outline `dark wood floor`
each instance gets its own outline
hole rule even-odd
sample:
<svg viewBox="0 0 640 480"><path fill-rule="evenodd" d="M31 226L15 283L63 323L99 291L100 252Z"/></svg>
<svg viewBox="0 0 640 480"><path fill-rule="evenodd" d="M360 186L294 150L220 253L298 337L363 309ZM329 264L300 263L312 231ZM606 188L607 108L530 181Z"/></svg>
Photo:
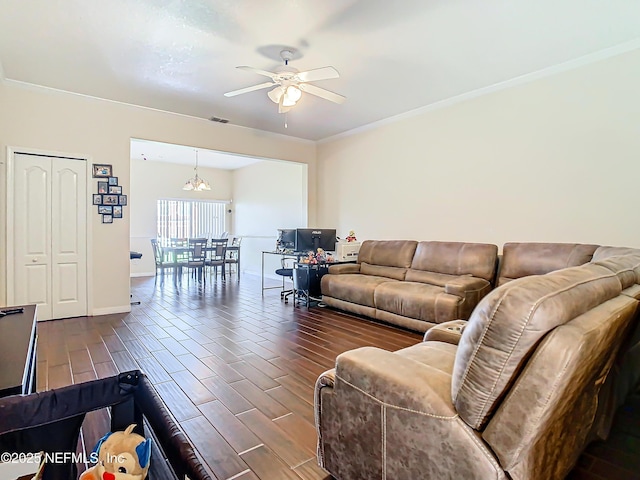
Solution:
<svg viewBox="0 0 640 480"><path fill-rule="evenodd" d="M326 308L298 308L281 303L278 290L269 290L261 297L260 278L246 275L237 283L233 275L225 281L211 280L204 287L186 279L177 288L169 278L163 285L154 285L154 278L132 279L133 298L142 302L131 313L39 323L38 389L43 390L112 375L118 372L139 368L145 371L214 476L219 479L331 479L316 464L313 406L313 386L318 375L333 366L337 354L366 344L394 350L420 342L421 335L378 324ZM637 415L633 450L625 453L619 443L629 445L629 438L617 439L617 447L601 446L583 456L572 478L586 480L637 478L640 429ZM88 445L109 427L105 420L102 431L83 432ZM613 470L617 476L607 476Z"/></svg>

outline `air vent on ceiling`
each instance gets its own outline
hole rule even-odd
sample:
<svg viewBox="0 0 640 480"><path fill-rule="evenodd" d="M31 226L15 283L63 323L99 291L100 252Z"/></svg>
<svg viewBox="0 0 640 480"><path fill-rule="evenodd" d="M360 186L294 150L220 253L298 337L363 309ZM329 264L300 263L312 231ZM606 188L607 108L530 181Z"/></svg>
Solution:
<svg viewBox="0 0 640 480"><path fill-rule="evenodd" d="M213 117L210 118L211 121L221 123L227 123L230 121L227 119L221 118L213 116Z"/></svg>

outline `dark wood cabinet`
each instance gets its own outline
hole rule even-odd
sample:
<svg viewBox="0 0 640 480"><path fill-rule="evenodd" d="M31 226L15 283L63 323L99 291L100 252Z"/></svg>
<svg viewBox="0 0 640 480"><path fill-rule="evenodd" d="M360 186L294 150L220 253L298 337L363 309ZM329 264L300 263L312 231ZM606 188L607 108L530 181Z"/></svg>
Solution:
<svg viewBox="0 0 640 480"><path fill-rule="evenodd" d="M17 394L27 394L35 392L36 384L36 351L37 335L36 304L11 307L1 307L0 311L18 308L22 308L24 312L0 316L0 397Z"/></svg>

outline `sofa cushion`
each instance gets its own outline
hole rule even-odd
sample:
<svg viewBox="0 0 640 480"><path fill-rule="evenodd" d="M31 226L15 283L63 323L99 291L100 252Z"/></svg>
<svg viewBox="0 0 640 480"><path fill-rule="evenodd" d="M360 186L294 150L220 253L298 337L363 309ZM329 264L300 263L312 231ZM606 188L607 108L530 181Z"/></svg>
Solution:
<svg viewBox="0 0 640 480"><path fill-rule="evenodd" d="M525 277L511 282L494 290L481 301L473 312L459 342L452 383L452 398L462 419L474 428L482 428L515 377L523 367L535 346L547 332L621 293L621 285L616 275L603 266L592 264L551 272L547 275Z"/></svg>
<svg viewBox="0 0 640 480"><path fill-rule="evenodd" d="M397 267L405 269L410 266L416 249L417 241L383 241L367 240L363 242L358 255L358 263L366 263L370 265L376 265L392 267Z"/></svg>
<svg viewBox="0 0 640 480"><path fill-rule="evenodd" d="M506 243L503 248L503 253L497 285L499 286L514 279L532 275L540 275L564 268L581 265L591 261L593 254L598 247L598 245L561 243Z"/></svg>
<svg viewBox="0 0 640 480"><path fill-rule="evenodd" d="M381 277L370 275L357 274L339 275L330 274L322 276L321 285L322 294L331 297L338 298L344 301L366 306L371 307L375 307L374 296L374 292L377 286L386 282L395 283L399 281L385 277Z"/></svg>
<svg viewBox="0 0 640 480"><path fill-rule="evenodd" d="M403 281L405 282L392 282L379 284L374 292L375 305L377 309L416 319L433 323L439 323L457 318L458 308L462 300L460 297L445 293L444 287L420 283Z"/></svg>
<svg viewBox="0 0 640 480"><path fill-rule="evenodd" d="M472 275L490 281L494 279L498 247L490 244L453 242L425 241L418 243L411 265L411 269L453 275Z"/></svg>

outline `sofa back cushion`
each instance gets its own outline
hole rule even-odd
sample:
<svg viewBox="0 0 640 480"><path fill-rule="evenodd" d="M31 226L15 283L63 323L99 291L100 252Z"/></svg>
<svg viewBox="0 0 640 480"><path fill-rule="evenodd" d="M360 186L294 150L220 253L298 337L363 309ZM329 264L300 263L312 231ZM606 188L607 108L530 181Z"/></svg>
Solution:
<svg viewBox="0 0 640 480"><path fill-rule="evenodd" d="M418 242L409 240L404 241L402 240L384 241L376 240L367 240L362 243L358 256L358 263L366 263L370 265L388 266L391 267L408 268L411 264L416 248Z"/></svg>
<svg viewBox="0 0 640 480"><path fill-rule="evenodd" d="M581 265L591 261L593 255L598 246L587 244L553 243L508 243L503 246L503 253L498 278L497 287L514 279L532 275L540 275L564 268Z"/></svg>
<svg viewBox="0 0 640 480"><path fill-rule="evenodd" d="M473 312L459 342L452 380L452 399L461 418L475 429L481 430L532 353L536 345L548 332L616 296L622 291L617 275L601 265L590 264L553 272L546 275L521 278L496 289L482 299Z"/></svg>
<svg viewBox="0 0 640 480"><path fill-rule="evenodd" d="M411 264L411 270L432 272L457 276L464 275L471 275L491 282L494 278L497 258L498 246L489 244L454 242L424 241L418 243L416 251Z"/></svg>
<svg viewBox="0 0 640 480"><path fill-rule="evenodd" d="M607 268L617 275L622 285L623 290L635 285L637 282L636 272L640 269L640 251L635 251L638 253L634 255L622 255L605 257L600 260L595 260L591 263L603 266Z"/></svg>
<svg viewBox="0 0 640 480"><path fill-rule="evenodd" d="M599 246L595 251L593 255L592 261L598 261L612 256L629 255L640 255L640 249L627 247L603 246Z"/></svg>
<svg viewBox="0 0 640 480"><path fill-rule="evenodd" d="M619 295L549 332L540 343L482 434L498 457L501 466L511 474L511 478L535 478L540 479L565 478L585 446L594 414L599 407L598 395L611 368L615 354L619 349L624 336L619 333L626 331L635 314L637 301L624 295Z"/></svg>

